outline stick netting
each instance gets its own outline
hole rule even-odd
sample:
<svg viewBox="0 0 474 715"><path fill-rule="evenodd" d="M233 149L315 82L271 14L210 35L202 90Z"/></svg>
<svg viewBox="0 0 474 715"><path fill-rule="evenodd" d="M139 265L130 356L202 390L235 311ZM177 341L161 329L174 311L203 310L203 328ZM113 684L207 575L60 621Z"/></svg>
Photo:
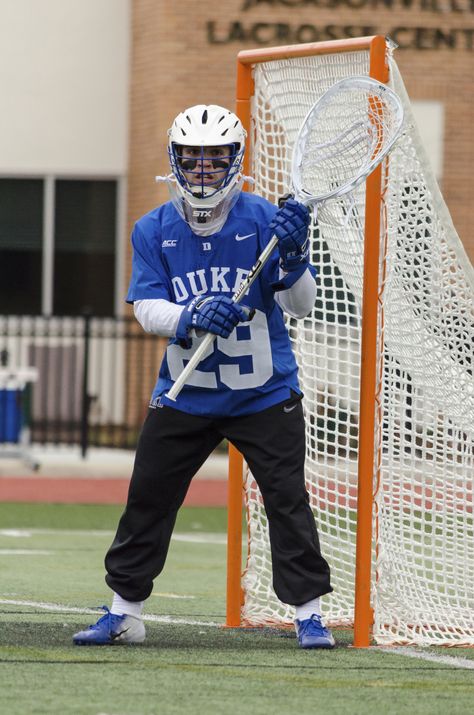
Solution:
<svg viewBox="0 0 474 715"><path fill-rule="evenodd" d="M400 75L392 60L391 85L403 100L406 120L404 132L384 166L381 240L376 448L373 473L375 542L373 578L374 636L377 643L474 644L474 557L473 520L474 384L472 369L474 276L426 159ZM323 599L325 619L334 626L353 623L359 396L365 190L364 184L347 196L324 204L312 229L312 260L319 269L318 294L313 312L306 320L287 321L305 395L307 450L307 484L324 552L331 566L334 593ZM311 105L336 81L352 75L369 75L369 53L364 51L265 62L254 69L255 91L252 110L254 191L274 201L289 190L292 147L300 125ZM293 609L278 601L273 591L267 522L261 496L250 473L245 482L249 525L248 561L243 578L245 597L242 614L245 624L292 623Z"/></svg>

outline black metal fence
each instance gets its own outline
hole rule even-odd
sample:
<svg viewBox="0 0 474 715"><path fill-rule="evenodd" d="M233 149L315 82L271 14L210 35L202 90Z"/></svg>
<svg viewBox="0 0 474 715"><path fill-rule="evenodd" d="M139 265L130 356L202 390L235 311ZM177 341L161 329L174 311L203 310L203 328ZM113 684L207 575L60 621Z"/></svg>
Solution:
<svg viewBox="0 0 474 715"><path fill-rule="evenodd" d="M59 316L23 316L0 316L0 353L1 373L8 376L10 389L16 387L23 396L24 418L30 428L31 442L42 444L80 444L84 456L89 446L134 448L158 372L164 348L164 341L157 337L144 333L134 318L99 318L87 315L77 317Z"/></svg>

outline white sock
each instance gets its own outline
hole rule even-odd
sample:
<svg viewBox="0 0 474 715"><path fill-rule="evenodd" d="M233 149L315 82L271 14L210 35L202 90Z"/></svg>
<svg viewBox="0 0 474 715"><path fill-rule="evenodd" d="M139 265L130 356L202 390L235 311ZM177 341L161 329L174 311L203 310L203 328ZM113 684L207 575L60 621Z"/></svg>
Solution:
<svg viewBox="0 0 474 715"><path fill-rule="evenodd" d="M113 600L110 612L115 615L129 615L141 618L142 611L143 607L143 602L134 602L128 601L124 599L118 594L114 592Z"/></svg>
<svg viewBox="0 0 474 715"><path fill-rule="evenodd" d="M299 606L296 606L296 619L301 620L309 619L314 614L321 616L320 603L320 598L318 597L307 602Z"/></svg>

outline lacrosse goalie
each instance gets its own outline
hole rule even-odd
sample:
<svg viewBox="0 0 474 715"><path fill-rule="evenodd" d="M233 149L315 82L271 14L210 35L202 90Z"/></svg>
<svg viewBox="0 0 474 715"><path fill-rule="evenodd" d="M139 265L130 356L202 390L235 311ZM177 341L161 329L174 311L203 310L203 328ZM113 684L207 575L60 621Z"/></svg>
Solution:
<svg viewBox="0 0 474 715"><path fill-rule="evenodd" d="M133 266L127 301L133 305L135 316L145 331L170 338L139 440L126 507L105 560L107 585L113 590L113 603L97 623L73 636L75 645L138 643L146 639L141 610L164 566L176 517L194 475L221 441L227 439L243 454L261 491L269 523L274 589L281 602L296 606L295 629L301 648L333 648L334 638L321 619L320 597L331 592L329 564L323 558L304 480L305 438L302 398L295 362L282 312L303 319L313 308L316 296L316 272L309 262L308 231L310 218L307 208L291 198L279 210L262 197L242 191L242 166L246 134L237 115L217 105L197 105L178 114L168 133L168 152L172 173L166 178L172 199L137 220L132 234ZM212 333L217 338L173 402L166 396L206 333ZM274 234L279 244L240 304L232 301L232 296Z"/></svg>

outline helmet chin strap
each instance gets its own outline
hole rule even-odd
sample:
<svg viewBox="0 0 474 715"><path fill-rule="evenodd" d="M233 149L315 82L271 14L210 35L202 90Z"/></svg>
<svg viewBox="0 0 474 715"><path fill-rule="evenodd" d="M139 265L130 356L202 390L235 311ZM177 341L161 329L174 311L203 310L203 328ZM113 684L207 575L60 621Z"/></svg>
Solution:
<svg viewBox="0 0 474 715"><path fill-rule="evenodd" d="M232 188L231 192L226 194L215 203L211 202L211 206L199 196L194 197L197 201L195 205L190 205L174 173L164 176L155 176L155 182L166 182L169 191L171 200L182 219L189 225L194 233L200 236L208 236L221 230L232 208L240 195L243 182L254 183L252 178L243 175L239 172L236 183ZM199 222L199 218L205 218ZM200 216L199 211L203 212Z"/></svg>
<svg viewBox="0 0 474 715"><path fill-rule="evenodd" d="M216 228L213 228L207 231L207 226L211 223L213 226L214 209L208 209L211 215L209 216L200 215L196 217L194 214L195 209L184 200L182 206L185 220L191 227L194 232L198 235L209 235L215 232ZM225 221L226 217L222 216L222 225Z"/></svg>

